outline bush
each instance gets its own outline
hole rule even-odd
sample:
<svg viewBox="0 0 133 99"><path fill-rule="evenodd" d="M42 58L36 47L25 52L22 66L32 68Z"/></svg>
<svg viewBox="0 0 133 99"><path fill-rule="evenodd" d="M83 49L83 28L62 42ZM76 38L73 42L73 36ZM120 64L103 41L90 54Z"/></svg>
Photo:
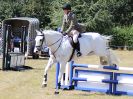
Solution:
<svg viewBox="0 0 133 99"><path fill-rule="evenodd" d="M112 29L113 41L112 39L111 45L114 45L112 47L118 46L123 49L124 48L126 47L128 50L133 50L133 25L132 25L128 27L116 27Z"/></svg>

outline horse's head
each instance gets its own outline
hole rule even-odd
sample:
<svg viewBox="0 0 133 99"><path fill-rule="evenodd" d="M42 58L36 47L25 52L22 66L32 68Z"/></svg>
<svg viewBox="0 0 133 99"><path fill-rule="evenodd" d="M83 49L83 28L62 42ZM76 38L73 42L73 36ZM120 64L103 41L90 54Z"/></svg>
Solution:
<svg viewBox="0 0 133 99"><path fill-rule="evenodd" d="M37 34L35 40L35 45L34 52L37 53L40 51L41 51L42 46L45 39L44 34L40 31L36 30Z"/></svg>
<svg viewBox="0 0 133 99"><path fill-rule="evenodd" d="M43 44L44 42L47 47L52 47L52 49L54 49L60 44L58 42L62 41L63 37L63 35L59 32L52 30L46 30L40 31L36 30L37 34L36 38L35 39L35 43L36 41L35 46L34 52L37 53L41 50Z"/></svg>

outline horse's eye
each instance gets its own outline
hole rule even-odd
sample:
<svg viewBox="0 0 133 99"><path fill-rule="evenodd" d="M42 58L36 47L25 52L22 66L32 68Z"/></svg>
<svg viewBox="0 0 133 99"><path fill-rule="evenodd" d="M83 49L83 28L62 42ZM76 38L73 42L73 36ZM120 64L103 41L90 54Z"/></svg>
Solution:
<svg viewBox="0 0 133 99"><path fill-rule="evenodd" d="M41 39L40 41L42 41Z"/></svg>

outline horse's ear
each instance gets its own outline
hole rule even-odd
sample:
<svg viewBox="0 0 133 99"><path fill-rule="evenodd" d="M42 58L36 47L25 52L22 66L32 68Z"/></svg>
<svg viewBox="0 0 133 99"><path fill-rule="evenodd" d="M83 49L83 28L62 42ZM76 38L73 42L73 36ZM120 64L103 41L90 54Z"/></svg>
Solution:
<svg viewBox="0 0 133 99"><path fill-rule="evenodd" d="M41 32L39 30L35 30L38 36L39 35L40 35Z"/></svg>

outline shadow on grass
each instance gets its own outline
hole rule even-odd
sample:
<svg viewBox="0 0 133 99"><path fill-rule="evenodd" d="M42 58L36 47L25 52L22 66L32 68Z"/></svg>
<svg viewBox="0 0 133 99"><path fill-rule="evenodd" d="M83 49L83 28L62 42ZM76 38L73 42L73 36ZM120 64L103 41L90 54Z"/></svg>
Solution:
<svg viewBox="0 0 133 99"><path fill-rule="evenodd" d="M31 59L34 60L48 60L50 58L48 57L39 57L38 59L34 59L31 57L26 58L29 60Z"/></svg>
<svg viewBox="0 0 133 99"><path fill-rule="evenodd" d="M36 70L40 70L38 71L43 70L44 70L43 66L42 68L34 68L30 66L14 66L16 67L12 67L9 69L3 70L4 71L11 71L9 70L14 71L20 71L33 70L33 69ZM1 67L0 69L2 72L2 68Z"/></svg>
<svg viewBox="0 0 133 99"><path fill-rule="evenodd" d="M90 91L81 91L85 93L79 93L74 95L86 96L97 95L95 96L100 95L100 96L103 95L101 96L107 95L107 94L98 92ZM110 94L108 94L108 95L109 95Z"/></svg>
<svg viewBox="0 0 133 99"><path fill-rule="evenodd" d="M11 67L10 70L15 71L22 71L35 69L29 66L14 66L16 67Z"/></svg>

